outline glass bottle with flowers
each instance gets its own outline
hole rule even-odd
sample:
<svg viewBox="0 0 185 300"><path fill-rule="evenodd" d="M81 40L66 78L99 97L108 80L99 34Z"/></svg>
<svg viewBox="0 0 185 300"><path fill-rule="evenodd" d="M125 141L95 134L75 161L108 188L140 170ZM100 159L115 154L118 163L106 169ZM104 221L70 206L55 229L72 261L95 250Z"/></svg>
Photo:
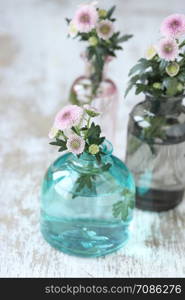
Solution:
<svg viewBox="0 0 185 300"><path fill-rule="evenodd" d="M122 50L121 43L130 39L133 35L121 35L121 32L115 30L115 26L114 24L116 20L113 15L116 7L114 6L107 11L96 7L96 3L94 3L81 5L76 12L72 20L71 19L67 19L69 26L69 35L74 38L78 38L82 41L87 43L87 47L85 53L81 55L85 63L85 74L77 78L72 85L70 92L69 101L73 104L81 105L93 103L93 106L104 113L103 118L99 118L98 122L100 123L103 132L111 142L114 142L117 118L118 106L118 92L117 87L113 80L109 79L107 76L107 69L108 65L116 55L116 50ZM112 124L110 125L110 119Z"/></svg>
<svg viewBox="0 0 185 300"><path fill-rule="evenodd" d="M66 253L79 256L90 257L105 255L118 249L124 245L128 238L128 231L129 225L132 219L135 199L135 187L133 178L126 166L116 157L112 155L112 145L105 138L101 136L101 128L92 120L100 114L97 110L89 105L82 107L75 105L69 105L65 107L56 115L53 127L48 136L54 140L49 144L59 146L59 152L64 152L48 169L44 178L41 193L41 230L44 237L52 246Z"/></svg>
<svg viewBox="0 0 185 300"><path fill-rule="evenodd" d="M135 176L136 186L136 201L137 207L148 210L161 211L167 210L173 208L183 199L185 184L185 109L183 102L185 95L185 15L179 14L173 14L164 19L161 26L161 34L163 36L157 45L149 47L146 54L146 58L141 58L135 66L131 70L129 75L131 76L126 95L134 86L136 95L142 92L145 94L145 100L141 103L135 106L130 115L128 134L128 142L126 160L127 164Z"/></svg>

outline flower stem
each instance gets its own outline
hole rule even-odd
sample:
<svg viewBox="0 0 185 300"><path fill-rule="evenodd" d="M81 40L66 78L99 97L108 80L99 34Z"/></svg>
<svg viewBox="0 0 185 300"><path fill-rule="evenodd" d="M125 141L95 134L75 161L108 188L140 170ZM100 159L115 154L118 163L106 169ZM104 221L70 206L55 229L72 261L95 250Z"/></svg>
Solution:
<svg viewBox="0 0 185 300"><path fill-rule="evenodd" d="M91 116L90 118L90 115L87 121L87 127L89 130L90 124Z"/></svg>
<svg viewBox="0 0 185 300"><path fill-rule="evenodd" d="M75 129L78 135L81 136L80 128L77 126L75 126Z"/></svg>
<svg viewBox="0 0 185 300"><path fill-rule="evenodd" d="M60 131L60 133L63 137L65 140L66 142L67 140L67 138L63 131Z"/></svg>

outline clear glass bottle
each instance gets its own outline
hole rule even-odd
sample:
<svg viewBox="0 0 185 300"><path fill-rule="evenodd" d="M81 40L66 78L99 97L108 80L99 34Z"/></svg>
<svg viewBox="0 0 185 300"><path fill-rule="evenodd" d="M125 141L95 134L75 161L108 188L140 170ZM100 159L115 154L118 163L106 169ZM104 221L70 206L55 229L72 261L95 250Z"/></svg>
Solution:
<svg viewBox="0 0 185 300"><path fill-rule="evenodd" d="M85 63L85 74L77 78L72 85L70 92L69 99L70 103L79 105L81 106L85 104L90 104L101 112L103 114L96 120L100 125L102 129L102 134L107 137L107 139L111 141L114 145L117 141L115 140L116 136L115 134L117 125L118 117L118 107L119 103L118 90L116 84L110 79L107 76L108 65L111 61L113 57L108 57L105 63L105 66L103 72L103 79L99 86L97 91L96 96L92 95L93 88L93 84L91 78L93 71L93 67L91 63L87 59L84 54L82 57Z"/></svg>
<svg viewBox="0 0 185 300"><path fill-rule="evenodd" d="M185 108L182 103L183 97L154 97L147 94L145 101L135 106L130 115L128 130L127 152L126 157L126 163L135 177L136 187L136 206L144 210L163 211L174 208L183 199L185 184Z"/></svg>
<svg viewBox="0 0 185 300"><path fill-rule="evenodd" d="M83 154L79 159L71 153L67 153L57 159L48 169L43 182L41 193L41 230L44 237L52 246L63 252L73 255L85 257L95 257L105 255L117 250L125 244L128 239L129 225L132 219L135 200L135 187L133 178L126 166L119 159L112 155L112 146L109 142L105 142L104 149L106 152L100 165L92 155ZM107 162L111 164L110 168L106 169Z"/></svg>

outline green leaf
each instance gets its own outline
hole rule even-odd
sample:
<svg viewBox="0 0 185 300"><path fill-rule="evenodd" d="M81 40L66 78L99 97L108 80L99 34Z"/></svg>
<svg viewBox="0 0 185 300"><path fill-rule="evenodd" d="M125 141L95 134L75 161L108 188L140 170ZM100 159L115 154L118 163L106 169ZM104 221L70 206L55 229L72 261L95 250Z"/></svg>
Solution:
<svg viewBox="0 0 185 300"><path fill-rule="evenodd" d="M73 197L74 198L78 196L77 193L81 192L82 190L87 188L87 189L91 190L92 193L96 194L96 188L94 184L93 185L93 181L97 180L95 175L84 174L82 175L77 179L75 188L74 192Z"/></svg>
<svg viewBox="0 0 185 300"><path fill-rule="evenodd" d="M75 127L74 126L71 128L74 133L75 131L75 134L79 135L79 134Z"/></svg>
<svg viewBox="0 0 185 300"><path fill-rule="evenodd" d="M95 139L99 138L101 133L101 129L99 125L95 125L95 124L96 123L92 122L91 126L88 131L87 136L89 139L89 141L91 141ZM91 142L89 143L92 144Z"/></svg>
<svg viewBox="0 0 185 300"><path fill-rule="evenodd" d="M58 151L58 152L62 152L66 150L67 149L66 144L65 146L61 146Z"/></svg>
<svg viewBox="0 0 185 300"><path fill-rule="evenodd" d="M140 77L139 75L136 75L132 77L129 82L126 90L125 93L124 97L126 97L127 96L129 92L136 83L137 81Z"/></svg>
<svg viewBox="0 0 185 300"><path fill-rule="evenodd" d="M151 67L151 62L143 58L141 58L136 65L132 67L129 73L129 77L130 76L135 73L138 72L142 73L144 71L149 67Z"/></svg>
<svg viewBox="0 0 185 300"><path fill-rule="evenodd" d="M180 73L179 72L178 79L183 81L181 82L184 82L185 80L185 71Z"/></svg>
<svg viewBox="0 0 185 300"><path fill-rule="evenodd" d="M168 62L166 60L162 59L159 65L159 69L160 71L164 71L168 64Z"/></svg>
<svg viewBox="0 0 185 300"><path fill-rule="evenodd" d="M79 35L82 41L87 41L89 38L89 34L87 33L79 33Z"/></svg>
<svg viewBox="0 0 185 300"><path fill-rule="evenodd" d="M130 82L129 83L126 89L124 96L125 99L132 88L134 84Z"/></svg>
<svg viewBox="0 0 185 300"><path fill-rule="evenodd" d="M179 48L181 48L185 46L185 39L179 46Z"/></svg>
<svg viewBox="0 0 185 300"><path fill-rule="evenodd" d="M101 157L100 153L97 153L95 156L98 163L101 163Z"/></svg>
<svg viewBox="0 0 185 300"><path fill-rule="evenodd" d="M126 203L123 201L119 201L113 205L113 216L116 218L120 217L123 221L126 221L127 220L128 212L128 208L127 203Z"/></svg>
<svg viewBox="0 0 185 300"><path fill-rule="evenodd" d="M91 60L95 53L94 51L94 47L88 47L87 50L87 56L89 61L91 61Z"/></svg>
<svg viewBox="0 0 185 300"><path fill-rule="evenodd" d="M59 146L58 142L51 142L48 144L53 145Z"/></svg>
<svg viewBox="0 0 185 300"><path fill-rule="evenodd" d="M50 144L52 145L59 146L60 147L58 151L61 152L67 149L66 145L66 141L62 140L61 140L58 138L57 137L55 142L51 142Z"/></svg>
<svg viewBox="0 0 185 300"><path fill-rule="evenodd" d="M166 94L169 96L174 96L177 92L177 86L178 82L177 78L166 78L163 83L166 88Z"/></svg>
<svg viewBox="0 0 185 300"><path fill-rule="evenodd" d="M85 131L88 130L87 126L84 127L83 128L82 126L81 131Z"/></svg>
<svg viewBox="0 0 185 300"><path fill-rule="evenodd" d="M147 91L148 89L147 85L141 84L137 84L136 87L136 95L140 94L139 93Z"/></svg>
<svg viewBox="0 0 185 300"><path fill-rule="evenodd" d="M123 194L124 200L116 202L117 203L113 204L112 213L113 211L113 216L116 218L120 217L122 221L127 221L127 219L129 215L129 208L132 209L134 208L135 204L134 198L134 194L127 189L123 192Z"/></svg>
<svg viewBox="0 0 185 300"><path fill-rule="evenodd" d="M115 46L114 49L117 50L122 50L124 48L120 46Z"/></svg>
<svg viewBox="0 0 185 300"><path fill-rule="evenodd" d="M108 10L107 14L107 18L110 19L116 8L115 4L113 7Z"/></svg>
<svg viewBox="0 0 185 300"><path fill-rule="evenodd" d="M67 149L66 144L66 142L64 141L60 141L60 146L59 144L60 147L58 151L61 152L66 150Z"/></svg>
<svg viewBox="0 0 185 300"><path fill-rule="evenodd" d="M153 142L155 138L159 138L163 139L165 137L165 133L163 129L166 123L166 119L164 117L160 117L161 116L157 117L145 117L144 120L146 120L150 125L150 127L144 128L142 134L145 140L151 140L149 141Z"/></svg>
<svg viewBox="0 0 185 300"><path fill-rule="evenodd" d="M95 144L100 145L105 141L105 137L102 137L98 138L95 142Z"/></svg>
<svg viewBox="0 0 185 300"><path fill-rule="evenodd" d="M93 144L100 145L104 142L105 138L106 137L100 137L98 138L92 138L94 139L90 138L89 139L90 142L91 140L90 144Z"/></svg>
<svg viewBox="0 0 185 300"><path fill-rule="evenodd" d="M65 18L66 21L68 25L69 25L69 24L71 21L71 19L67 18Z"/></svg>
<svg viewBox="0 0 185 300"><path fill-rule="evenodd" d="M127 41L134 36L131 34L129 35L124 35L116 41L119 43L126 42Z"/></svg>
<svg viewBox="0 0 185 300"><path fill-rule="evenodd" d="M102 168L103 173L105 171L107 171L111 168L112 164L110 163L105 164Z"/></svg>

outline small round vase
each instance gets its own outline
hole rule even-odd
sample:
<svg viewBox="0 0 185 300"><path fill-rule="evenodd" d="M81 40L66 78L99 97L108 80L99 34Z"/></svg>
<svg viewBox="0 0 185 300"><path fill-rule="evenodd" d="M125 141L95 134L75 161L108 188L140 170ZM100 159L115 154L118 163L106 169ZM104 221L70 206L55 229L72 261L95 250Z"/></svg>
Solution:
<svg viewBox="0 0 185 300"><path fill-rule="evenodd" d="M183 96L175 97L155 97L147 94L145 101L136 105L130 115L127 146L126 163L134 175L136 184L136 205L139 209L154 211L166 211L175 207L182 201L184 195L185 185L185 174L184 170L185 166L185 108L182 104Z"/></svg>
<svg viewBox="0 0 185 300"><path fill-rule="evenodd" d="M82 106L86 104L90 104L103 114L96 120L100 125L102 129L102 134L115 145L116 141L115 142L116 135L115 135L117 124L118 118L118 114L119 108L118 110L119 103L118 90L116 85L113 80L108 77L107 74L108 65L111 60L107 58L103 71L103 77L95 96L92 96L93 86L93 81L91 80L91 76L93 72L93 68L91 63L85 58L83 58L86 66L84 75L78 77L73 83L71 87L69 98L69 102Z"/></svg>
<svg viewBox="0 0 185 300"><path fill-rule="evenodd" d="M127 242L129 235L129 225L132 219L135 200L135 187L132 175L122 161L112 155L112 145L108 142L104 142L104 150L105 154L100 164L92 155L84 154L79 158L69 152L58 158L49 168L46 173L43 183L41 193L41 230L44 237L47 242L54 247L65 253L77 256L88 257L95 257L102 256L115 251L122 247Z"/></svg>

